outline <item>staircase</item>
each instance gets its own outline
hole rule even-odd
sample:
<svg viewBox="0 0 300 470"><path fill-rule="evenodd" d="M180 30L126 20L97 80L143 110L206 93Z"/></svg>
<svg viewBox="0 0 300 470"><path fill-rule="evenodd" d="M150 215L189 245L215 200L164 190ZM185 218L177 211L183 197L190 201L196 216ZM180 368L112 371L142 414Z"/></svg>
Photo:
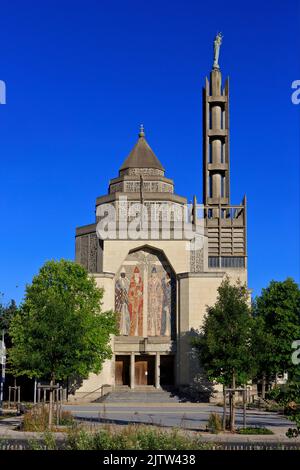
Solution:
<svg viewBox="0 0 300 470"><path fill-rule="evenodd" d="M118 387L113 391L109 393L99 400L104 403L179 403L181 400L174 392L166 390L158 390L153 387L138 387L135 389L131 389L127 387Z"/></svg>

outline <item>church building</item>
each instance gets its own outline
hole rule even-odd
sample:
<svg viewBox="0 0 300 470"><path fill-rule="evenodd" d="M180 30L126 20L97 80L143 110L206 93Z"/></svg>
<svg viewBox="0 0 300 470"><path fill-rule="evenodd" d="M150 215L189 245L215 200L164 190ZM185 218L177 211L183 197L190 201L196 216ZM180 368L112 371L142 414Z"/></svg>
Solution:
<svg viewBox="0 0 300 470"><path fill-rule="evenodd" d="M113 310L119 313L119 334L111 339L113 358L106 361L100 374L91 374L76 392L75 399L93 401L111 390L144 387L158 389L171 386L181 389L193 384L202 372L190 346L191 337L201 326L208 305L213 305L217 297L217 289L226 275L234 282L239 279L243 283L247 283L246 208L246 196L238 205L230 204L230 169L229 80L223 86L215 38L215 62L203 89L203 204L198 204L196 200L190 205L184 196L176 194L174 184L163 165L163 155L155 156L148 142L142 125L136 143L121 165L117 176L110 180L108 194L96 198L96 215L94 223L76 229L76 261L85 267L104 291L102 310Z"/></svg>

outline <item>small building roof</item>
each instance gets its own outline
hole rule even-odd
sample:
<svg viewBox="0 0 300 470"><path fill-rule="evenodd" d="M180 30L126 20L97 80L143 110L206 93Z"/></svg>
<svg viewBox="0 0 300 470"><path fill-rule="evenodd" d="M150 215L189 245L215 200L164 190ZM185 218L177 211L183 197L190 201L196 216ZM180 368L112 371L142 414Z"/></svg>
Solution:
<svg viewBox="0 0 300 470"><path fill-rule="evenodd" d="M130 168L153 168L158 169L164 171L163 167L156 156L151 148L145 138L145 133L142 124L139 133L139 138L137 142L124 162L120 169L120 170L124 170Z"/></svg>

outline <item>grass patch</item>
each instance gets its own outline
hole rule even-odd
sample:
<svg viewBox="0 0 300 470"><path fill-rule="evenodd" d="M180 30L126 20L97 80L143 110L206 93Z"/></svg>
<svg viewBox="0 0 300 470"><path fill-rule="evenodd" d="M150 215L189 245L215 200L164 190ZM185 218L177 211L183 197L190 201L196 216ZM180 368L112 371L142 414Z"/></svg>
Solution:
<svg viewBox="0 0 300 470"><path fill-rule="evenodd" d="M200 437L183 435L177 430L173 430L169 431L157 429L140 425L128 426L120 431L112 427L104 428L93 432L85 430L75 426L68 434L66 449L71 450L206 450L214 447L210 444L202 442Z"/></svg>
<svg viewBox="0 0 300 470"><path fill-rule="evenodd" d="M239 434L248 435L273 435L274 433L270 430L264 427L248 427L244 428L241 428L237 430L238 435Z"/></svg>
<svg viewBox="0 0 300 470"><path fill-rule="evenodd" d="M37 406L25 412L23 420L22 429L23 431L38 432L44 432L48 429L49 417L49 408L46 404L41 406ZM62 411L60 420L58 424L65 426L70 426L74 423L74 419L71 413L67 411ZM53 423L56 423L56 416L53 412Z"/></svg>

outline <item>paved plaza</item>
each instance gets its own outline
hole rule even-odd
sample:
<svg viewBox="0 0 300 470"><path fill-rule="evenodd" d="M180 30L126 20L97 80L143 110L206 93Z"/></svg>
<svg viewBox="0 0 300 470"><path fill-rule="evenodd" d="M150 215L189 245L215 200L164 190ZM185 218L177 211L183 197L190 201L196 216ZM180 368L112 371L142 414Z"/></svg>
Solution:
<svg viewBox="0 0 300 470"><path fill-rule="evenodd" d="M169 427L177 427L197 431L205 430L210 413L215 412L222 415L222 408L218 406L208 404L178 403L132 403L109 403L70 405L66 405L64 409L68 410L78 419L95 423L101 423L108 422L121 425L134 424L151 424ZM275 433L280 433L284 434L288 428L293 424L286 418L277 413L257 410L247 410L247 426L255 426L266 427L270 429ZM237 409L236 415L236 422L237 426L242 426L243 422L243 414L242 410Z"/></svg>

